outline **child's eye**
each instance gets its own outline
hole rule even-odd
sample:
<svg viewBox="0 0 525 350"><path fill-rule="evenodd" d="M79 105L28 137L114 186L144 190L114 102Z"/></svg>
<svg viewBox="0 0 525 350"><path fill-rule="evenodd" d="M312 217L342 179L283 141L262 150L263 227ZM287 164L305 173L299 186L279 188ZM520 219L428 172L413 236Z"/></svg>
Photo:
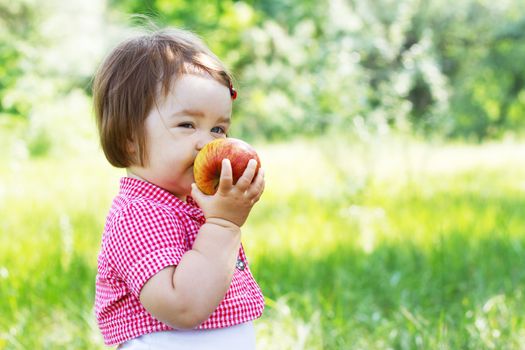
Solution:
<svg viewBox="0 0 525 350"><path fill-rule="evenodd" d="M225 134L226 132L224 128L222 127L215 127L210 130L214 133Z"/></svg>
<svg viewBox="0 0 525 350"><path fill-rule="evenodd" d="M189 123L182 123L178 125L178 127L187 128L193 128L193 124Z"/></svg>

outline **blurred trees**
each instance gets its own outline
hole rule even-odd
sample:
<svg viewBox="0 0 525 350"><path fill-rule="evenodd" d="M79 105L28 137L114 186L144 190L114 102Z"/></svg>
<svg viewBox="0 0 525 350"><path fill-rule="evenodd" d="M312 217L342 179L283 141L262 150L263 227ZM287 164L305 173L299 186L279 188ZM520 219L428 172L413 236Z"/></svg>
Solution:
<svg viewBox="0 0 525 350"><path fill-rule="evenodd" d="M1 0L0 3L0 128L12 131L20 128L29 113L31 106L31 102L21 96L17 92L17 85L22 78L27 72L27 68L24 67L23 60L29 47L35 42L36 33L35 25L38 21L36 11L34 4L25 3L23 2L17 3ZM9 135L8 133L1 133L3 140L0 141L0 145L4 150L8 144L13 142L13 138L6 140Z"/></svg>
<svg viewBox="0 0 525 350"><path fill-rule="evenodd" d="M462 138L479 141L503 136L508 133L521 134L525 123L525 19L525 3L518 0L491 1L487 0L321 0L212 1L150 0L118 0L85 2L50 0L45 12L41 4L32 0L0 1L0 125L3 130L14 127L8 120L25 120L25 128L32 129L33 120L39 120L38 104L44 102L27 95L23 82L30 76L46 77L44 87L36 85L33 89L51 89L53 98L69 96L72 91L89 95L89 78L104 51L129 30L131 14L143 14L161 26L172 25L192 30L202 36L215 53L226 62L236 76L239 98L236 102L234 134L247 138L279 139L299 134L319 134L332 129L354 131L361 137L394 131L430 136ZM72 26L69 35L53 33L48 24L62 12L68 21L64 26ZM19 134L28 143L34 142L34 133ZM42 126L40 140L51 131ZM106 34L120 22L120 31ZM49 51L64 56L49 59ZM53 136L46 141L52 145Z"/></svg>
<svg viewBox="0 0 525 350"><path fill-rule="evenodd" d="M102 21L105 9L100 0L85 2L81 0L72 0L65 2L58 0L48 0L44 2L36 0L0 0L0 146L2 150L0 159L6 158L22 158L44 156L54 153L66 153L77 149L96 148L91 146L95 136L90 104L90 80L97 63L103 53L104 36L108 36Z"/></svg>
<svg viewBox="0 0 525 350"><path fill-rule="evenodd" d="M500 137L508 131L516 131L525 126L525 66L521 63L525 58L525 4L521 1L455 0L400 0L323 0L208 1L132 0L113 0L111 6L130 13L144 13L157 17L164 24L181 26L198 32L233 69L239 79L240 95L236 117L242 120L238 130L243 136L260 135L271 138L283 138L292 134L321 133L329 128L348 129L360 128L363 133L385 132L392 129L449 137L461 137L479 140Z"/></svg>

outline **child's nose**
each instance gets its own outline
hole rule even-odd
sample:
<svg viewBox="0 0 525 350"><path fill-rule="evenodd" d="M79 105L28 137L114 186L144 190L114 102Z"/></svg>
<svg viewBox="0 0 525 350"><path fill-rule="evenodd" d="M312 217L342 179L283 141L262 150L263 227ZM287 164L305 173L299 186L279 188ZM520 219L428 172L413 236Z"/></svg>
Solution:
<svg viewBox="0 0 525 350"><path fill-rule="evenodd" d="M196 147L197 151L200 151L205 145L213 140L213 138L210 134L204 135L204 133L199 136L197 141L196 143Z"/></svg>

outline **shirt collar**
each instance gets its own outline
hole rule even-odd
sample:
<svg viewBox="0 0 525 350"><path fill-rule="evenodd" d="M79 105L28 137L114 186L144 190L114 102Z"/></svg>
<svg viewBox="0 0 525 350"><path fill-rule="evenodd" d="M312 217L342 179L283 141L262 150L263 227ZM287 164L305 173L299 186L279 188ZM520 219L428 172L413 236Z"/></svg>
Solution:
<svg viewBox="0 0 525 350"><path fill-rule="evenodd" d="M198 206L194 199L190 196L187 197L185 202L169 192L149 182L129 177L123 177L120 181L120 194L129 197L142 198L154 201L175 208L182 211L193 218L202 223L204 223L205 219L202 211Z"/></svg>

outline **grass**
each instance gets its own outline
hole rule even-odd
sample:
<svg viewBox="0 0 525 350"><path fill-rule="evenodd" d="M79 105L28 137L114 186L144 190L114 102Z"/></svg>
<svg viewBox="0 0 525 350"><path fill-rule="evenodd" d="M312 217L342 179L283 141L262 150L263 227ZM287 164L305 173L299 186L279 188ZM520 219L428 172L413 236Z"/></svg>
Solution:
<svg viewBox="0 0 525 350"><path fill-rule="evenodd" d="M475 146L418 144L395 140L359 145L322 139L259 147L267 178L267 190L244 228L244 242L253 272L267 297L267 308L262 318L256 322L259 349L521 349L525 340L525 307L523 291L525 284L525 182L524 145L515 143ZM12 163L0 170L0 340L0 349L91 349L104 348L92 312L97 252L103 221L121 173L112 169L99 156L69 160L46 160Z"/></svg>

